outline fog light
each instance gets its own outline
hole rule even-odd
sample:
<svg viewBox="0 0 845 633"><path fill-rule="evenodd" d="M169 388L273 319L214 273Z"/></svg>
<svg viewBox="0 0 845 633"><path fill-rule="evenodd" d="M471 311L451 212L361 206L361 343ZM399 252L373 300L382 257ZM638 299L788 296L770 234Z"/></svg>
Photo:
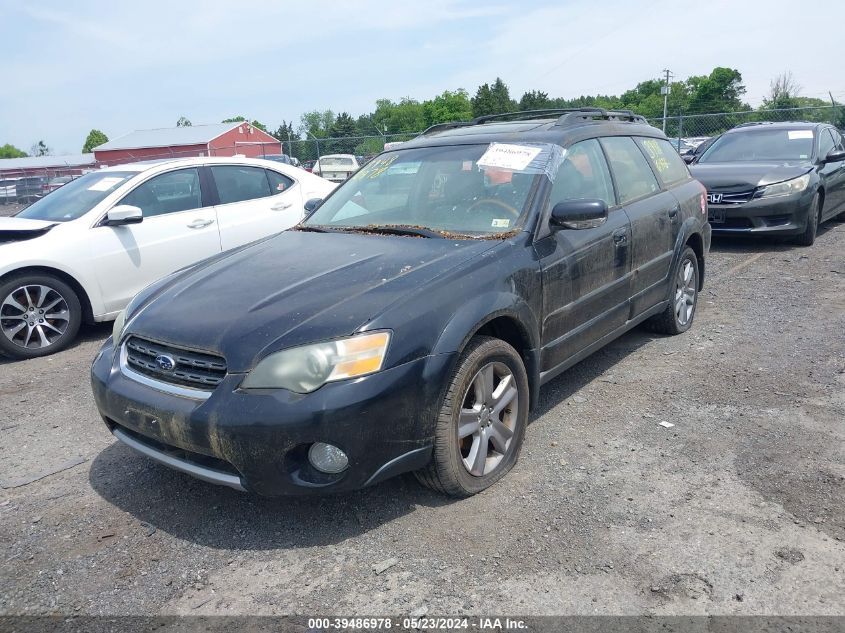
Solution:
<svg viewBox="0 0 845 633"><path fill-rule="evenodd" d="M346 454L339 448L333 445L319 442L312 444L309 450L308 455L309 460L316 469L324 473L331 474L336 474L345 470L348 465L348 459Z"/></svg>

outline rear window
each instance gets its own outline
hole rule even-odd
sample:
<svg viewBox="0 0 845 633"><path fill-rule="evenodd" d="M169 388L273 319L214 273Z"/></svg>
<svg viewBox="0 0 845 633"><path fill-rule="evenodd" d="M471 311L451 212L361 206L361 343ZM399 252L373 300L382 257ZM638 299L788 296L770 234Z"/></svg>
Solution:
<svg viewBox="0 0 845 633"><path fill-rule="evenodd" d="M669 142L661 139L649 138L638 138L637 142L648 157L660 179L665 185L672 185L687 180L690 176L687 166Z"/></svg>
<svg viewBox="0 0 845 633"><path fill-rule="evenodd" d="M336 157L324 157L319 160L321 167L334 166L353 167L354 165L352 158Z"/></svg>
<svg viewBox="0 0 845 633"><path fill-rule="evenodd" d="M623 204L658 192L660 187L644 155L637 146L633 139L626 137L606 137L601 139L601 143L605 150L617 185L619 202Z"/></svg>

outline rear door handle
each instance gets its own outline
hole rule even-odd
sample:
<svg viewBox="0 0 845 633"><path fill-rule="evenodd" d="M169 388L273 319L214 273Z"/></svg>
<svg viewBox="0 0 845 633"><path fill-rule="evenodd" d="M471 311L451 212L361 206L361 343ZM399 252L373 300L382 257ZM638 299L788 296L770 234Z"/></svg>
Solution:
<svg viewBox="0 0 845 633"><path fill-rule="evenodd" d="M626 244L628 235L627 229L618 229L612 234L615 245L620 246Z"/></svg>
<svg viewBox="0 0 845 633"><path fill-rule="evenodd" d="M668 211L668 216L671 218L675 218L678 214L680 210L680 206L679 205L674 207Z"/></svg>
<svg viewBox="0 0 845 633"><path fill-rule="evenodd" d="M213 224L214 220L206 219L197 219L187 225L188 228L195 229L200 229L208 226Z"/></svg>

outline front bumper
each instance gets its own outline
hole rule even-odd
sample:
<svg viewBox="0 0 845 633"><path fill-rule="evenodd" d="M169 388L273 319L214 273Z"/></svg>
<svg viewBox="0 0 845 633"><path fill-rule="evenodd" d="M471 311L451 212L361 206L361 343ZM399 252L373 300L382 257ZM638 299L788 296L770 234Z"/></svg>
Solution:
<svg viewBox="0 0 845 633"><path fill-rule="evenodd" d="M809 211L815 193L809 189L801 193L769 198L755 199L742 204L720 205L710 204L708 208L708 219L714 234L740 234L797 235L805 230Z"/></svg>
<svg viewBox="0 0 845 633"><path fill-rule="evenodd" d="M136 381L121 372L109 338L92 365L92 385L96 404L108 428L121 440L162 463L202 479L267 496L349 490L367 486L393 476L425 466L430 461L437 410L453 361L451 354L424 357L360 379L330 383L306 396L282 390L243 391L238 388L245 375L230 373L206 400L195 399L168 393ZM309 464L306 454L312 442L328 442L341 448L349 458L349 468L337 475L322 474Z"/></svg>

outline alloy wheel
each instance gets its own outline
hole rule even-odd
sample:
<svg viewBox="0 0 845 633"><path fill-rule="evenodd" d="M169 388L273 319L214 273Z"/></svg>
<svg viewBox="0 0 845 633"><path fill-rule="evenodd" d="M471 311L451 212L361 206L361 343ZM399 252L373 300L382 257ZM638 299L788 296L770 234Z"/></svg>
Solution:
<svg viewBox="0 0 845 633"><path fill-rule="evenodd" d="M515 377L506 364L499 362L490 362L481 367L472 380L462 402L458 426L458 438L462 464L472 476L481 477L495 470L514 445L513 439L519 419L519 395Z"/></svg>
<svg viewBox="0 0 845 633"><path fill-rule="evenodd" d="M25 349L41 349L51 346L63 336L67 330L70 322L70 313L67 301L63 295L53 288L43 285L25 285L17 288L7 295L0 305L0 329L5 337L15 345Z"/></svg>
<svg viewBox="0 0 845 633"><path fill-rule="evenodd" d="M683 262L679 269L676 285L675 298L675 315L679 325L686 326L692 317L695 305L696 297L696 287L697 283L694 264L688 257Z"/></svg>

